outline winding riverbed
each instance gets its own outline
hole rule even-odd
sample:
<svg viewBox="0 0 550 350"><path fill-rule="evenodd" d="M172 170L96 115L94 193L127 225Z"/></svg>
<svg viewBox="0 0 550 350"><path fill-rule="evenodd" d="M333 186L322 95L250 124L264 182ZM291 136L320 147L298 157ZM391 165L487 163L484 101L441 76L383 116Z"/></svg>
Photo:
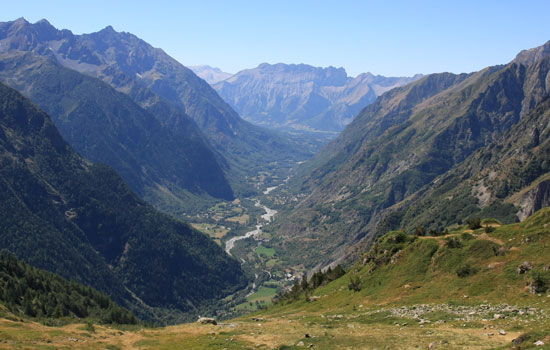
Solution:
<svg viewBox="0 0 550 350"><path fill-rule="evenodd" d="M225 243L225 250L227 254L231 255L230 251L234 246L237 241L248 238L257 236L262 233L261 227L262 229L263 224L257 224L256 229L248 232L242 236L237 236L230 239ZM267 222L271 222L272 219L277 212L277 211L269 208L261 204L258 199L255 204L256 207L260 207L267 212L260 217Z"/></svg>

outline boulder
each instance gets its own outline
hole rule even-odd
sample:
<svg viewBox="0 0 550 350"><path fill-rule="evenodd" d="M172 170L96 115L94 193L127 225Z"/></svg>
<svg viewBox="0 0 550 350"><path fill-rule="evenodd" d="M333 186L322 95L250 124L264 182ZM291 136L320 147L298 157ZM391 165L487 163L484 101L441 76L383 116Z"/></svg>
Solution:
<svg viewBox="0 0 550 350"><path fill-rule="evenodd" d="M198 323L203 324L208 324L217 325L217 321L213 318L204 317L200 317L197 321Z"/></svg>
<svg viewBox="0 0 550 350"><path fill-rule="evenodd" d="M517 271L518 274L523 274L531 270L532 268L532 266L530 262L526 261L520 265L518 266Z"/></svg>

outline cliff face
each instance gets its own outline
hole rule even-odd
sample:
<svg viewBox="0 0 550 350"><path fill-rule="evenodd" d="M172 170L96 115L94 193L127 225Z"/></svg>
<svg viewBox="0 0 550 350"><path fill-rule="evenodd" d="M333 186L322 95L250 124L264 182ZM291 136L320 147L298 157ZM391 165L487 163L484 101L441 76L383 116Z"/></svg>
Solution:
<svg viewBox="0 0 550 350"><path fill-rule="evenodd" d="M518 218L522 221L534 213L542 208L550 206L550 180L546 180L539 183L534 189L530 190L523 195L521 197L518 203L521 209L517 214Z"/></svg>

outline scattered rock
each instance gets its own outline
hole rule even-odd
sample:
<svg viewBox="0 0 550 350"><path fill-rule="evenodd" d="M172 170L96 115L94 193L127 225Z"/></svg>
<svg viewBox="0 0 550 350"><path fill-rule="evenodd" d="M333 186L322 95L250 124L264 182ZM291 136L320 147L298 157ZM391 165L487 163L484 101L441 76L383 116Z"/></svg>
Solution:
<svg viewBox="0 0 550 350"><path fill-rule="evenodd" d="M311 296L310 299L310 301L316 301L320 299L322 297L318 296Z"/></svg>
<svg viewBox="0 0 550 350"><path fill-rule="evenodd" d="M548 264L544 266L543 269L545 271L549 271L550 269L550 264Z"/></svg>
<svg viewBox="0 0 550 350"><path fill-rule="evenodd" d="M310 334L306 333L305 336L305 338L311 338Z"/></svg>
<svg viewBox="0 0 550 350"><path fill-rule="evenodd" d="M253 317L252 320L256 322L261 322L265 320L262 318L257 317Z"/></svg>
<svg viewBox="0 0 550 350"><path fill-rule="evenodd" d="M429 345L428 349L430 350L434 350L436 349L436 345L435 342L431 342Z"/></svg>
<svg viewBox="0 0 550 350"><path fill-rule="evenodd" d="M494 314L493 319L497 320L498 319L505 319L505 316L501 314Z"/></svg>
<svg viewBox="0 0 550 350"><path fill-rule="evenodd" d="M500 329L499 332L500 335L506 335L507 334L506 331L505 331L502 329Z"/></svg>
<svg viewBox="0 0 550 350"><path fill-rule="evenodd" d="M201 324L208 324L217 325L217 321L213 318L204 317L200 317L197 322Z"/></svg>
<svg viewBox="0 0 550 350"><path fill-rule="evenodd" d="M299 341L296 345L296 346L300 346L301 347L305 346L304 342L303 341Z"/></svg>
<svg viewBox="0 0 550 350"><path fill-rule="evenodd" d="M542 341L541 340L534 342L534 345L538 347L539 346L543 346L546 344Z"/></svg>
<svg viewBox="0 0 550 350"><path fill-rule="evenodd" d="M531 270L532 268L532 266L530 262L526 261L520 265L518 266L517 271L518 274L523 274Z"/></svg>

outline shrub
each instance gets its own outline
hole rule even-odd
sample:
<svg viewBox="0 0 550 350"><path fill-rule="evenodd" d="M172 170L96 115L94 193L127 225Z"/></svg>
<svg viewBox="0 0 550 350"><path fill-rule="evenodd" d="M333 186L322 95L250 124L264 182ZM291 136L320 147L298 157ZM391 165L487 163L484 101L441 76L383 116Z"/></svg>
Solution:
<svg viewBox="0 0 550 350"><path fill-rule="evenodd" d="M485 228L485 233L487 233L487 234L492 232L496 230L495 229L494 227L489 225L485 225L484 230Z"/></svg>
<svg viewBox="0 0 550 350"><path fill-rule="evenodd" d="M531 291L533 294L540 293L545 293L548 289L549 280L548 279L544 274L539 271L534 271L532 275L532 280L530 285L531 287Z"/></svg>
<svg viewBox="0 0 550 350"><path fill-rule="evenodd" d="M362 289L361 285L361 281L359 276L352 276L350 277L350 281L348 284L348 289L357 292L361 290Z"/></svg>
<svg viewBox="0 0 550 350"><path fill-rule="evenodd" d="M426 234L426 232L424 226L419 224L415 228L415 234L418 236L425 236Z"/></svg>
<svg viewBox="0 0 550 350"><path fill-rule="evenodd" d="M473 218L469 218L467 221L468 226L471 230L475 230L481 228L481 219L477 217Z"/></svg>
<svg viewBox="0 0 550 350"><path fill-rule="evenodd" d="M478 269L477 268L472 266L468 263L467 263L457 268L456 273L458 277L463 278L476 274L478 271Z"/></svg>
<svg viewBox="0 0 550 350"><path fill-rule="evenodd" d="M462 240L467 241L475 239L475 238L472 234L465 232L463 233L462 233L460 237Z"/></svg>
<svg viewBox="0 0 550 350"><path fill-rule="evenodd" d="M450 237L446 239L446 241L445 245L450 248L460 248L463 246L461 240L456 237Z"/></svg>

